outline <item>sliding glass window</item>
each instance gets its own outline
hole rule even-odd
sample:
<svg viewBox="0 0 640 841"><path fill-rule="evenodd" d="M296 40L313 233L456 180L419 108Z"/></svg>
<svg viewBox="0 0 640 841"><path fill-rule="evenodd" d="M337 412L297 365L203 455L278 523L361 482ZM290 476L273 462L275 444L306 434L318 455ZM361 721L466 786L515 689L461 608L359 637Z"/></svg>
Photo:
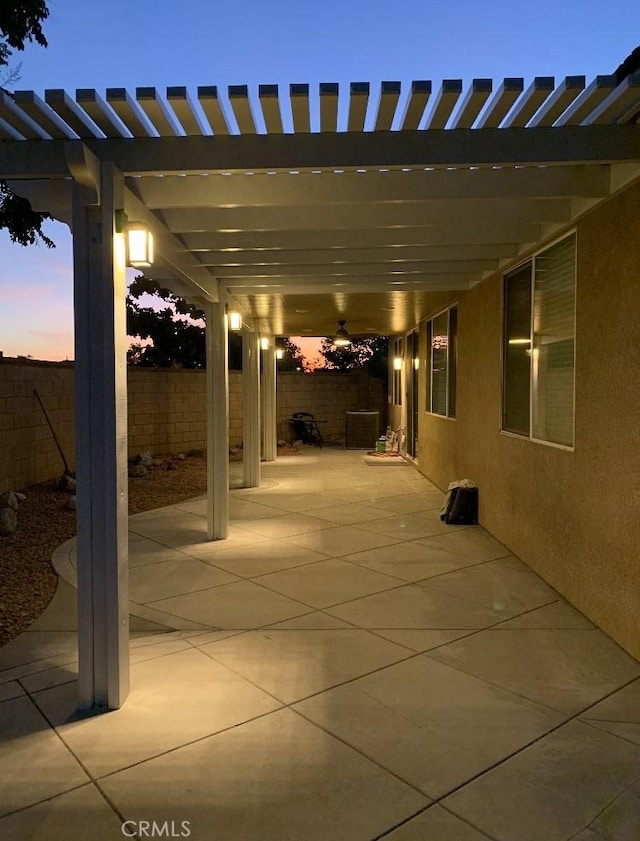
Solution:
<svg viewBox="0 0 640 841"><path fill-rule="evenodd" d="M457 346L457 307L453 306L427 322L427 356L426 411L448 417L455 417L456 413Z"/></svg>
<svg viewBox="0 0 640 841"><path fill-rule="evenodd" d="M504 282L503 395L503 430L542 441L573 447L574 438L575 283L576 236L571 234L506 276Z"/></svg>

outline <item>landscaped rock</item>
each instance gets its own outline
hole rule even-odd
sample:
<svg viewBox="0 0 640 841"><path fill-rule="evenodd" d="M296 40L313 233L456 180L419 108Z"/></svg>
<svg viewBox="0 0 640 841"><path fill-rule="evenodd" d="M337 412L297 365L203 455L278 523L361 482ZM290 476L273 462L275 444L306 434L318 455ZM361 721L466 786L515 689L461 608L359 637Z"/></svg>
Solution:
<svg viewBox="0 0 640 841"><path fill-rule="evenodd" d="M15 510L19 508L20 501L25 499L24 494L19 494L13 491L5 491L0 497L0 508L9 508Z"/></svg>
<svg viewBox="0 0 640 841"><path fill-rule="evenodd" d="M16 511L12 508L6 507L4 508L0 508L0 535L7 535L12 533L16 530L18 521Z"/></svg>
<svg viewBox="0 0 640 841"><path fill-rule="evenodd" d="M141 464L130 466L129 471L129 476L132 477L137 478L146 476L148 472L147 468Z"/></svg>
<svg viewBox="0 0 640 841"><path fill-rule="evenodd" d="M177 453L175 457L179 460L185 460L186 457L184 453Z"/></svg>
<svg viewBox="0 0 640 841"><path fill-rule="evenodd" d="M66 509L72 510L76 510L77 506L77 501L76 494L68 498L65 502L63 506Z"/></svg>
<svg viewBox="0 0 640 841"><path fill-rule="evenodd" d="M151 466L155 463L153 457L149 451L145 451L140 453L138 457L138 464L147 467Z"/></svg>
<svg viewBox="0 0 640 841"><path fill-rule="evenodd" d="M75 491L76 487L76 482L75 478L65 473L61 478L58 483L58 489L61 491L66 491L68 492Z"/></svg>

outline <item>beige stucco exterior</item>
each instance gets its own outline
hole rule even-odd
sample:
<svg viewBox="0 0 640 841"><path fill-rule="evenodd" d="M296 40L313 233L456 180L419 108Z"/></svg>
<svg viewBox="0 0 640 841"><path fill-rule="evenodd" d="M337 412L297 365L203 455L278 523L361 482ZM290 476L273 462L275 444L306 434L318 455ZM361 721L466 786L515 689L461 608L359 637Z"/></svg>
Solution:
<svg viewBox="0 0 640 841"><path fill-rule="evenodd" d="M454 478L471 478L479 484L481 523L629 652L640 659L640 279L640 185L635 185L592 211L577 224L577 260L575 448L571 451L504 434L500 430L501 394L501 275L492 276L470 291L449 298L459 303L458 409L455 421L425 413L425 364L420 365L419 469L443 489ZM425 331L421 325L421 359L425 360ZM434 301L433 315L442 307L443 300Z"/></svg>

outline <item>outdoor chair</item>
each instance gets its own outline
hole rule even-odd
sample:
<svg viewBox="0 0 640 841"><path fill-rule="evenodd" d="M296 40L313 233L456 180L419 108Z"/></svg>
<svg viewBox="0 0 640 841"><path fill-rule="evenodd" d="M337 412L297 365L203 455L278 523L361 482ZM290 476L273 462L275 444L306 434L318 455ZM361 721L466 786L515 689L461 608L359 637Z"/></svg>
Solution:
<svg viewBox="0 0 640 841"><path fill-rule="evenodd" d="M313 414L306 412L295 412L288 420L292 428L292 441L298 440L308 444L314 444L321 448L324 442L318 423Z"/></svg>

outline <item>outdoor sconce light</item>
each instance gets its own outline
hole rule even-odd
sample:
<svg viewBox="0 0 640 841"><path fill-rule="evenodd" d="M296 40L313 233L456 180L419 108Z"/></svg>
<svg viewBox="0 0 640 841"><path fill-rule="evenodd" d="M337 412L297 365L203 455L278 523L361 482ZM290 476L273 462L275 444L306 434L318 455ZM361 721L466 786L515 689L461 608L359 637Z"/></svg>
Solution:
<svg viewBox="0 0 640 841"><path fill-rule="evenodd" d="M233 331L238 331L242 329L242 314L237 311L233 310L229 312L229 329Z"/></svg>
<svg viewBox="0 0 640 841"><path fill-rule="evenodd" d="M415 370L417 371L419 368L419 358L417 357L413 359L413 363L414 369Z"/></svg>
<svg viewBox="0 0 640 841"><path fill-rule="evenodd" d="M351 344L351 340L348 333L345 328L346 320L341 320L336 323L338 323L338 329L335 335L333 340L333 344L338 347L346 347Z"/></svg>
<svg viewBox="0 0 640 841"><path fill-rule="evenodd" d="M267 337L261 337L260 340L260 346L262 350L268 350L269 348L269 338Z"/></svg>
<svg viewBox="0 0 640 841"><path fill-rule="evenodd" d="M138 268L151 266L154 261L154 250L153 235L146 226L139 224L129 224L126 229L127 255L127 261L130 266Z"/></svg>
<svg viewBox="0 0 640 841"><path fill-rule="evenodd" d="M126 253L126 261L128 265L136 268L152 266L154 260L154 247L153 234L144 223L134 222L129 222L125 210L115 210L115 231L125 235Z"/></svg>
<svg viewBox="0 0 640 841"><path fill-rule="evenodd" d="M284 349L281 347L277 347L275 351L275 355L277 360L282 360L284 356Z"/></svg>
<svg viewBox="0 0 640 841"><path fill-rule="evenodd" d="M403 361L402 357L394 357L393 362L393 370L398 371L402 370L403 362Z"/></svg>

